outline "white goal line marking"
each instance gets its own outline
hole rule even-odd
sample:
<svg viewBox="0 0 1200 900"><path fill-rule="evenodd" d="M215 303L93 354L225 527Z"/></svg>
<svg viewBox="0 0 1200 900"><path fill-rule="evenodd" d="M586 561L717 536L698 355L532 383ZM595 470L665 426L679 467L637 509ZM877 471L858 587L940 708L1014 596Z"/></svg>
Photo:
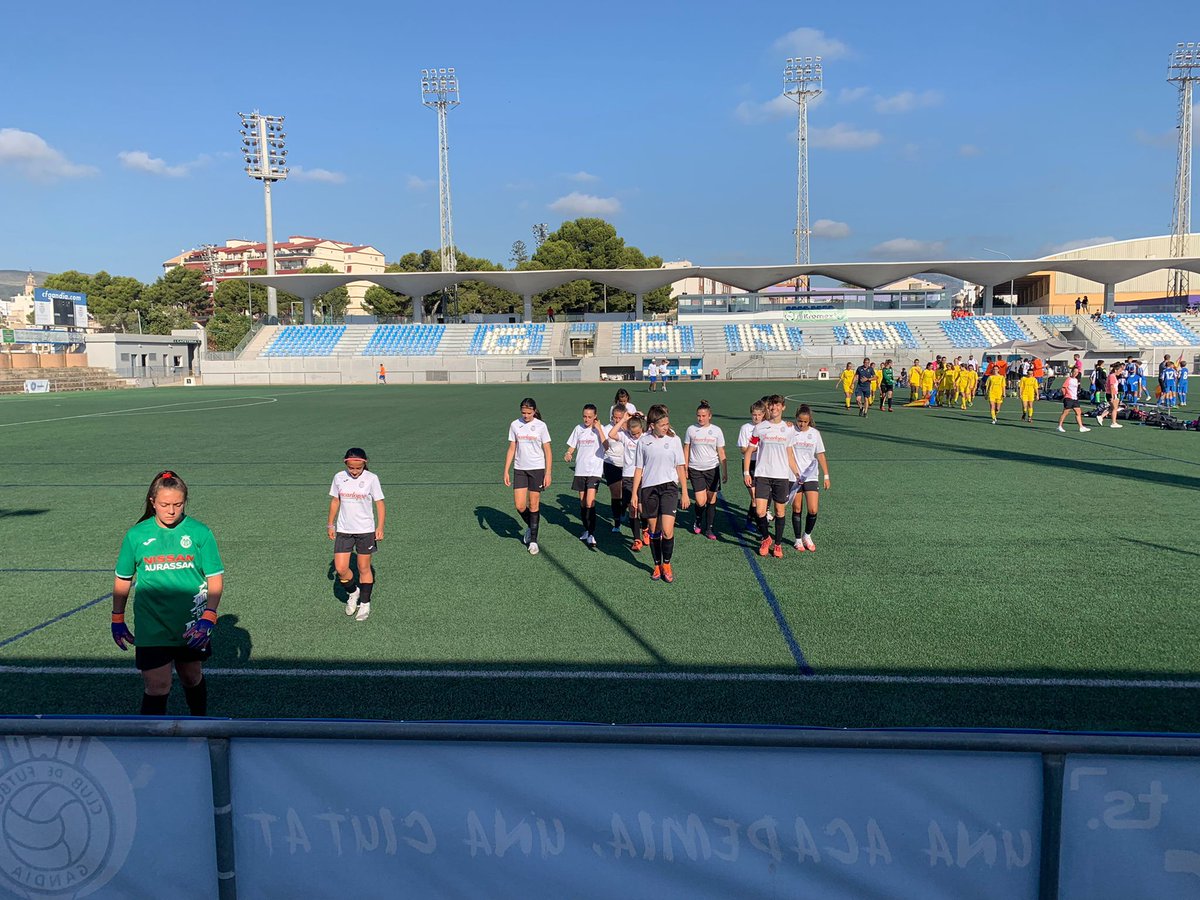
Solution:
<svg viewBox="0 0 1200 900"><path fill-rule="evenodd" d="M806 675L787 672L710 672L541 669L530 670L450 669L377 669L241 668L207 667L207 674L224 677L350 678L355 677L380 678L476 679L707 682L747 682L813 684L891 684L947 686L1108 688L1133 689L1173 689L1200 690L1200 680L1111 678L963 675L858 674L844 673ZM138 674L135 669L111 667L0 665L0 674L105 676Z"/></svg>
<svg viewBox="0 0 1200 900"><path fill-rule="evenodd" d="M238 398L213 398L208 400L198 399L134 408L129 408L59 417L8 423L0 423L0 428L88 418L138 414L155 414L169 408L202 404L224 402L226 406L211 406L188 409L182 411L191 413L236 408L242 408L278 402L276 397L249 396Z"/></svg>

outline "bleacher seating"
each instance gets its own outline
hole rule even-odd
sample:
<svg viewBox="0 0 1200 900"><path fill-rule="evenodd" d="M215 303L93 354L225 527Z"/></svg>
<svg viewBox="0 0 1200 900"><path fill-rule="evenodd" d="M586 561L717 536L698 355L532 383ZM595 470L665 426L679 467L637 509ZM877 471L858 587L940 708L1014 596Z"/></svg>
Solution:
<svg viewBox="0 0 1200 900"><path fill-rule="evenodd" d="M597 323L593 322L571 322L569 328L569 336L573 338L582 337L594 337L597 331Z"/></svg>
<svg viewBox="0 0 1200 900"><path fill-rule="evenodd" d="M1016 318L1008 316L995 316L991 317L976 316L956 319L942 320L939 324L954 348L985 348L1012 340L1030 340L1031 336Z"/></svg>
<svg viewBox="0 0 1200 900"><path fill-rule="evenodd" d="M547 326L543 323L516 323L514 324L482 324L477 326L468 348L469 355L535 355L541 353Z"/></svg>
<svg viewBox="0 0 1200 900"><path fill-rule="evenodd" d="M261 355L267 357L312 356L331 356L346 330L346 325L291 325L283 328L263 351Z"/></svg>
<svg viewBox="0 0 1200 900"><path fill-rule="evenodd" d="M921 345L913 334L908 323L904 321L866 321L852 321L834 327L835 337L840 343L884 347L895 347L919 349Z"/></svg>
<svg viewBox="0 0 1200 900"><path fill-rule="evenodd" d="M1200 334L1185 324L1178 316L1169 313L1147 314L1128 313L1102 316L1097 323L1119 343L1140 346L1176 346L1200 344Z"/></svg>
<svg viewBox="0 0 1200 900"><path fill-rule="evenodd" d="M800 326L789 326L767 323L751 324L741 323L724 325L724 335L729 352L796 352L803 344L803 334Z"/></svg>
<svg viewBox="0 0 1200 900"><path fill-rule="evenodd" d="M401 325L378 325L361 353L366 356L432 356L437 354L439 345L445 331L445 325L437 324L405 324Z"/></svg>
<svg viewBox="0 0 1200 900"><path fill-rule="evenodd" d="M619 352L624 354L637 353L655 353L672 354L697 352L693 326L687 325L674 325L666 323L642 322L626 322L621 324L619 335Z"/></svg>

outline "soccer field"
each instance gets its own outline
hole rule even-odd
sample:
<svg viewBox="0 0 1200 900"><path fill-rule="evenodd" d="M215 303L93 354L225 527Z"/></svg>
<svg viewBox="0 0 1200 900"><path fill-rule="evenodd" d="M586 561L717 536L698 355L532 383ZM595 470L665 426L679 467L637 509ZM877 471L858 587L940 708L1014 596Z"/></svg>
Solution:
<svg viewBox="0 0 1200 900"><path fill-rule="evenodd" d="M665 397L633 386L638 408L666 399L677 431L691 423L698 400L708 399L732 449L751 400L773 391L811 404L828 450L833 490L822 494L815 552L760 559L734 529L747 503L735 457L717 521L719 542L677 531L674 585L651 582L649 552L630 553L629 534L611 535L607 492L601 488L598 553L578 542L578 504L562 454L585 401L607 411L614 385L187 388L0 398L0 713L135 713L141 690L131 659L108 638L110 575L122 534L138 518L149 478L169 466L192 488L188 512L214 529L226 566L226 588L209 668L212 715L229 716L769 723L847 727L934 726L1200 731L1200 605L1197 586L1200 441L1196 434L1132 427L1057 434L1057 404L1040 403L1035 425L1019 422L1019 402L1010 399L994 428L981 400L969 411L899 409L862 420L846 409L834 382L673 384ZM355 623L335 596L326 523L329 483L347 446L364 446L388 496L387 535L375 560L378 581L369 621ZM526 554L510 492L500 481L508 425L526 394L536 397L555 442L554 484L544 495L539 557ZM178 688L170 710L186 711Z"/></svg>

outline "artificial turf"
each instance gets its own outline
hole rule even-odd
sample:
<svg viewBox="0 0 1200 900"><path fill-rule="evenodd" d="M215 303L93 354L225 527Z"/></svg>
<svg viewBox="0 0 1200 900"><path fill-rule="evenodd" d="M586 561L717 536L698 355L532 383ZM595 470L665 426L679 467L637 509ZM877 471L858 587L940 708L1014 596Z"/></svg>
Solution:
<svg viewBox="0 0 1200 900"><path fill-rule="evenodd" d="M674 585L650 582L648 552L630 553L629 534L611 535L606 490L601 490L598 552L578 542L578 504L562 454L583 402L608 410L614 385L402 386L187 388L0 399L0 667L0 713L126 713L135 710L139 691L131 660L108 640L108 593L119 538L140 514L146 484L161 467L179 471L192 487L188 512L214 529L226 564L226 593L217 630L210 696L213 715L419 719L526 719L619 722L734 722L853 726L975 726L1125 730L1200 731L1200 607L1193 584L1200 544L1194 524L1200 478L1200 435L1138 427L1058 434L1056 404L1040 403L1034 425L1022 424L1015 399L993 427L980 399L971 411L904 409L859 419L832 383L675 383L663 397L632 386L636 405L666 400L678 431L686 427L700 398L710 400L732 450L750 401L775 391L812 404L829 453L833 488L822 495L816 552L760 560L735 531L747 501L736 457L718 517L718 543L677 531ZM325 526L328 485L348 446L364 446L387 494L388 518L371 618L363 624L346 617L334 589ZM554 483L544 495L540 556L528 556L501 472L508 423L525 395L536 397L555 441ZM1186 682L1191 686L1127 686L1140 678ZM233 675L226 670L294 669L287 675ZM68 674L63 667L112 667L112 674Z"/></svg>

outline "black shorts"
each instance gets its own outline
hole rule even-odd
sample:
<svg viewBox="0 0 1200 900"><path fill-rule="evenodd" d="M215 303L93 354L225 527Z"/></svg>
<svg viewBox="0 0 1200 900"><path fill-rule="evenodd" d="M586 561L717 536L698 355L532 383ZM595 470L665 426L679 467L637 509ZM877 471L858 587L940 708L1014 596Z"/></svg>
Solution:
<svg viewBox="0 0 1200 900"><path fill-rule="evenodd" d="M797 494L810 493L819 493L819 485L817 480L808 480L799 485L797 489Z"/></svg>
<svg viewBox="0 0 1200 900"><path fill-rule="evenodd" d="M601 482L601 478L597 476L585 476L575 475L572 480L572 490L579 492L596 489Z"/></svg>
<svg viewBox="0 0 1200 900"><path fill-rule="evenodd" d="M869 385L857 385L855 389L855 396L869 397L873 391L872 386L868 384Z"/></svg>
<svg viewBox="0 0 1200 900"><path fill-rule="evenodd" d="M622 477L621 481L623 493L626 497L632 497L632 490L633 480L632 475L628 477Z"/></svg>
<svg viewBox="0 0 1200 900"><path fill-rule="evenodd" d="M1064 409L1073 409L1080 408L1080 403L1078 399L1071 399L1065 398L1062 400Z"/></svg>
<svg viewBox="0 0 1200 900"><path fill-rule="evenodd" d="M756 477L755 482L755 499L767 499L772 502L781 504L786 503L792 482L788 479L779 478Z"/></svg>
<svg viewBox="0 0 1200 900"><path fill-rule="evenodd" d="M605 461L603 465L603 482L611 488L616 484L622 481L622 467Z"/></svg>
<svg viewBox="0 0 1200 900"><path fill-rule="evenodd" d="M202 650L193 649L186 646L135 646L135 662L137 669L142 671L158 668L164 665L181 662L202 662L208 660L212 654L212 648L211 643Z"/></svg>
<svg viewBox="0 0 1200 900"><path fill-rule="evenodd" d="M704 470L688 469L688 476L693 492L707 492L715 494L719 491L720 479L720 467Z"/></svg>
<svg viewBox="0 0 1200 900"><path fill-rule="evenodd" d="M377 545L374 532L359 534L351 534L336 532L334 547L335 554L354 552L359 555L369 555L377 552Z"/></svg>
<svg viewBox="0 0 1200 900"><path fill-rule="evenodd" d="M545 470L523 470L517 469L514 473L513 486L514 490L526 490L541 493L545 479Z"/></svg>
<svg viewBox="0 0 1200 900"><path fill-rule="evenodd" d="M642 488L640 492L640 517L644 519L650 519L662 516L675 516L677 511L680 497L680 488L675 482L663 484Z"/></svg>

